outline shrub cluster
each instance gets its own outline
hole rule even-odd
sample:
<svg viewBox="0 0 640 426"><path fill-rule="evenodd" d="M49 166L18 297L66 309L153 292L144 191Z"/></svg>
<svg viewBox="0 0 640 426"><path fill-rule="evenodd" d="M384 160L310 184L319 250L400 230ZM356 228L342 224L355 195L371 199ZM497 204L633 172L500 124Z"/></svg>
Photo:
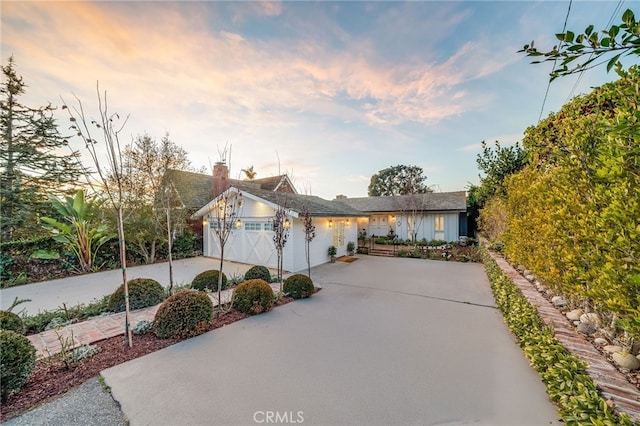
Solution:
<svg viewBox="0 0 640 426"><path fill-rule="evenodd" d="M193 280L191 286L194 289L202 291L208 290L213 291L218 291L218 283L220 271L216 270L207 270L197 275ZM222 290L225 290L228 286L226 274L222 273Z"/></svg>
<svg viewBox="0 0 640 426"><path fill-rule="evenodd" d="M308 276L301 274L294 274L285 279L283 286L283 292L288 295L296 299L306 298L311 296L314 292L314 286L312 280Z"/></svg>
<svg viewBox="0 0 640 426"><path fill-rule="evenodd" d="M271 275L269 269L264 266L252 266L244 275L244 280L261 279L267 282L267 283L271 282Z"/></svg>
<svg viewBox="0 0 640 426"><path fill-rule="evenodd" d="M549 397L557 406L563 421L569 424L633 424L625 413L618 416L611 410L586 371L586 365L569 352L554 336L553 330L545 325L535 309L522 294L518 288L501 270L493 259L484 251L484 262L498 308L500 309L509 328L516 337L521 348L546 385Z"/></svg>
<svg viewBox="0 0 640 426"><path fill-rule="evenodd" d="M192 290L178 292L166 299L159 308L154 319L153 331L156 336L162 338L184 338L197 335L207 331L209 328L209 324L213 317L213 304L209 296L204 293Z"/></svg>
<svg viewBox="0 0 640 426"><path fill-rule="evenodd" d="M0 313L0 330L6 330L13 331L19 334L25 334L26 328L23 320L16 314L12 312L2 310Z"/></svg>
<svg viewBox="0 0 640 426"><path fill-rule="evenodd" d="M162 302L165 296L165 291L161 284L152 279L144 278L139 278L128 281L129 301L130 309L134 310L156 305ZM112 312L121 312L125 311L125 302L124 285L120 285L116 291L111 296L109 302L109 310Z"/></svg>
<svg viewBox="0 0 640 426"><path fill-rule="evenodd" d="M252 315L268 311L273 307L275 297L272 289L268 283L261 279L255 279L246 281L238 285L233 292L232 302L232 306L239 311Z"/></svg>
<svg viewBox="0 0 640 426"><path fill-rule="evenodd" d="M6 330L0 330L0 364L2 367L0 371L1 393L1 398L4 402L12 393L19 391L28 379L35 366L35 349L31 343L26 337L12 331Z"/></svg>

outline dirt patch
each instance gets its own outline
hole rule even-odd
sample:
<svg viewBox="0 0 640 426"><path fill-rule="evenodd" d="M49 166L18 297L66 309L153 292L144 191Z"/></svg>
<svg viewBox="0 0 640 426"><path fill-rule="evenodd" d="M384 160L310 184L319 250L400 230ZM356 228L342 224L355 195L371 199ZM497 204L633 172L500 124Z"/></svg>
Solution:
<svg viewBox="0 0 640 426"><path fill-rule="evenodd" d="M98 375L100 371L170 346L180 341L179 339L159 339L152 332L144 335L133 335L133 344L132 348L126 347L123 335L118 336L94 343L98 349L98 353L92 357L75 364L67 369L61 363L45 360L38 361L35 368L26 384L19 393L12 395L0 408L0 421L4 421L21 413L35 406L46 402L80 385L89 379ZM250 316L232 308L218 316L211 322L209 330L214 330ZM294 301L289 297L283 297L277 305L282 305Z"/></svg>

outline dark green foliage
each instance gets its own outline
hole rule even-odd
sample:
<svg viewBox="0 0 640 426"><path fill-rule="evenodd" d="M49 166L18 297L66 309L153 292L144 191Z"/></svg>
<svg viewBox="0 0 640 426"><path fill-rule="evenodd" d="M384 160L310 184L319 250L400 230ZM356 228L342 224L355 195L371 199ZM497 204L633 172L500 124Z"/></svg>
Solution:
<svg viewBox="0 0 640 426"><path fill-rule="evenodd" d="M165 300L159 308L155 316L154 321L153 331L156 336L162 338L183 338L197 335L207 331L209 328L209 324L213 317L213 304L209 296L202 292L191 290L176 293Z"/></svg>
<svg viewBox="0 0 640 426"><path fill-rule="evenodd" d="M196 276L193 280L191 286L192 288L197 290L204 291L207 289L211 291L218 291L219 271L217 270L209 270L201 273ZM222 273L222 290L226 289L228 286L226 274Z"/></svg>
<svg viewBox="0 0 640 426"><path fill-rule="evenodd" d="M267 282L271 282L271 276L270 272L267 267L261 266L254 266L248 270L244 275L245 280L257 279L261 279Z"/></svg>
<svg viewBox="0 0 640 426"><path fill-rule="evenodd" d="M16 314L12 312L2 310L0 313L0 329L14 331L19 334L24 334L26 330L25 324L21 318Z"/></svg>
<svg viewBox="0 0 640 426"><path fill-rule="evenodd" d="M73 307L69 307L63 306L53 311L44 311L32 316L27 316L23 318L26 329L26 334L30 334L39 333L46 330L47 325L57 317L63 321L80 321L91 317L98 316L106 312L110 312L109 306L110 296L104 296L102 299L94 301L87 305L80 304Z"/></svg>
<svg viewBox="0 0 640 426"><path fill-rule="evenodd" d="M295 274L290 276L284 281L283 290L285 294L297 299L305 298L309 297L313 294L314 290L314 286L312 280L308 276L301 274Z"/></svg>
<svg viewBox="0 0 640 426"><path fill-rule="evenodd" d="M371 177L370 183L368 187L368 196L388 196L412 194L433 192L425 183L426 179L422 168L418 166L397 165L379 171Z"/></svg>
<svg viewBox="0 0 640 426"><path fill-rule="evenodd" d="M161 284L152 279L144 278L139 278L128 281L129 303L131 310L143 308L156 305L162 302L165 296L165 291ZM121 312L125 311L124 285L120 285L116 291L111 296L109 302L109 310L113 312Z"/></svg>
<svg viewBox="0 0 640 426"><path fill-rule="evenodd" d="M19 391L28 379L35 366L35 348L27 338L15 332L6 330L0 330L0 365L1 397L3 401L13 393Z"/></svg>
<svg viewBox="0 0 640 426"><path fill-rule="evenodd" d="M259 279L254 279L242 283L237 286L233 292L232 303L233 307L241 312L253 315L268 311L273 307L275 297L272 289L266 281Z"/></svg>

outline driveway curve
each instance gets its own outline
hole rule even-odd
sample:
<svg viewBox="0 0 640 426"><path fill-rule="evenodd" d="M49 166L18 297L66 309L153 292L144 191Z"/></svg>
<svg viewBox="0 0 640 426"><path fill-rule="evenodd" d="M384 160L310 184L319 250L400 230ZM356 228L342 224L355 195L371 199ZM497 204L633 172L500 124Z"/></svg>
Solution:
<svg viewBox="0 0 640 426"><path fill-rule="evenodd" d="M293 303L180 343L163 350L106 370L102 374L132 425L205 425L305 424L314 425L436 425L445 424L536 425L557 423L557 412L546 396L544 386L517 346L496 309L482 265L409 259L365 257L351 264L338 262L313 269L311 278L324 289L311 298Z"/></svg>

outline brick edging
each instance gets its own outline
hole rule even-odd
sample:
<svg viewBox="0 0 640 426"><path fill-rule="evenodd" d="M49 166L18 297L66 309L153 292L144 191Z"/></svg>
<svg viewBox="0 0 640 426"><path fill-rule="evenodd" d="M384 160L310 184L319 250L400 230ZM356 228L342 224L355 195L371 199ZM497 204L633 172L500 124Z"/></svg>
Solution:
<svg viewBox="0 0 640 426"><path fill-rule="evenodd" d="M490 255L495 261L505 275L509 277L531 304L537 309L538 313L545 323L554 329L556 339L575 356L587 364L586 372L596 384L605 398L612 401L616 410L627 413L634 422L640 423L640 391L627 380L625 376L616 369L594 346L575 330L566 317L545 298L539 293L537 289L500 255L489 250Z"/></svg>

